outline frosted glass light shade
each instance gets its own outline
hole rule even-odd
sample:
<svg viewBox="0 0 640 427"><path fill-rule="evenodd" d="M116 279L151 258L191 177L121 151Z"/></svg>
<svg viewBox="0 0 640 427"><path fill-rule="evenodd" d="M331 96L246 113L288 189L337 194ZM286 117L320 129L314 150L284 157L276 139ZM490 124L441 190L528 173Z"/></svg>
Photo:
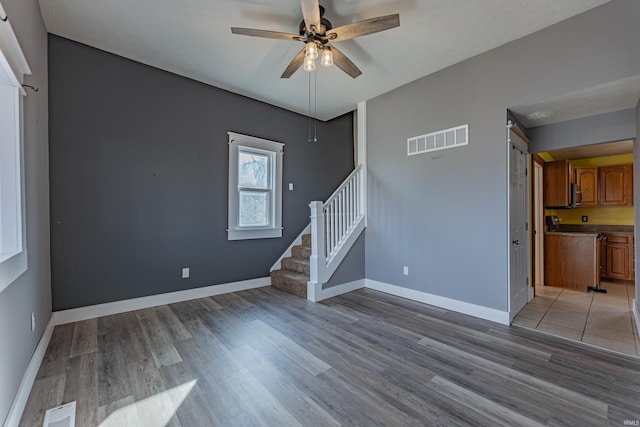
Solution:
<svg viewBox="0 0 640 427"><path fill-rule="evenodd" d="M326 47L326 48L322 49L321 64L322 66L327 67L334 65L333 58L333 54L330 48Z"/></svg>
<svg viewBox="0 0 640 427"><path fill-rule="evenodd" d="M312 41L306 43L305 52L305 56L306 58L310 58L314 60L318 57L319 53L318 51L318 47L316 43Z"/></svg>
<svg viewBox="0 0 640 427"><path fill-rule="evenodd" d="M305 71L310 72L314 71L316 68L315 60L309 57L305 57L303 68Z"/></svg>

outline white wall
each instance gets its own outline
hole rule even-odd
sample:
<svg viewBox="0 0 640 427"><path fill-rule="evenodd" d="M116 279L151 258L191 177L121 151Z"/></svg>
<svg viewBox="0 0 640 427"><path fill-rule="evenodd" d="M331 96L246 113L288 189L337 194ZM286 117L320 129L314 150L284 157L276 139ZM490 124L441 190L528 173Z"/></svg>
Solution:
<svg viewBox="0 0 640 427"><path fill-rule="evenodd" d="M640 15L640 2L632 0L615 0L590 11L421 79L369 101L367 121L369 182L366 251L366 278L503 311L508 311L507 172L506 109L517 105L532 104L564 94L640 74L640 59L637 42L637 28ZM439 160L428 154L406 157L406 138L465 124L470 124L469 145L435 153ZM410 275L403 275L402 266L408 266Z"/></svg>
<svg viewBox="0 0 640 427"><path fill-rule="evenodd" d="M0 426L4 423L6 416L27 366L51 313L49 245L48 124L47 34L41 16L37 0L2 0L2 4L32 71L32 75L26 77L26 83L40 88L36 94L27 88L28 95L24 99L24 158L26 189L26 220L28 260L28 270L11 285L0 294ZM31 333L31 312L36 312L36 331Z"/></svg>

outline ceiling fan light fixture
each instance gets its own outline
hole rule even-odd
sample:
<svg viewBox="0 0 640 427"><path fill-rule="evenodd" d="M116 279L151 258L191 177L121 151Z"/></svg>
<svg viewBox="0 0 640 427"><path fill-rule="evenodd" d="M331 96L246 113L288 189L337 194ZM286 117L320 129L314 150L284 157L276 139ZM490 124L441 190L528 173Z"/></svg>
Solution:
<svg viewBox="0 0 640 427"><path fill-rule="evenodd" d="M305 52L305 57L314 60L319 56L318 48L317 44L313 41L310 41L306 43Z"/></svg>
<svg viewBox="0 0 640 427"><path fill-rule="evenodd" d="M325 67L329 67L333 65L334 65L333 57L333 53L329 47L326 47L322 49L321 58L321 65Z"/></svg>
<svg viewBox="0 0 640 427"><path fill-rule="evenodd" d="M311 72L315 70L316 68L315 59L314 59L310 57L305 57L304 62L303 69L308 72Z"/></svg>

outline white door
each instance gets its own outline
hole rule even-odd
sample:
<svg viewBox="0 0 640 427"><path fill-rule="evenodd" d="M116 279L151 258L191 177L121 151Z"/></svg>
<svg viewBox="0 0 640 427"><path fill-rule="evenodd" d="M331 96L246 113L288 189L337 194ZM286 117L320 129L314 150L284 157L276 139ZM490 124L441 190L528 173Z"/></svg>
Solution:
<svg viewBox="0 0 640 427"><path fill-rule="evenodd" d="M510 320L527 304L529 298L528 267L529 247L528 214L528 196L527 173L528 154L517 147L517 142L513 139L520 139L511 132L509 172L510 202L510 301Z"/></svg>

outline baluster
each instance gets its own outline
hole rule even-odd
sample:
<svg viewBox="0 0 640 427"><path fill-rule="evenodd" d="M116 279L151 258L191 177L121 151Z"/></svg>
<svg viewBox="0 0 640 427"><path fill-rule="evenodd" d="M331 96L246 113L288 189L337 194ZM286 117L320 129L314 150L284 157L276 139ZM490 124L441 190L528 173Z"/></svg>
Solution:
<svg viewBox="0 0 640 427"><path fill-rule="evenodd" d="M345 219L346 217L347 225L347 229L348 231L351 227L351 181L350 179L347 185L347 209Z"/></svg>
<svg viewBox="0 0 640 427"><path fill-rule="evenodd" d="M344 211L344 187L338 194L338 241L335 243L339 244L342 240L342 235L344 234L342 229L344 221L342 219L342 214Z"/></svg>
<svg viewBox="0 0 640 427"><path fill-rule="evenodd" d="M324 211L324 229L323 231L325 236L324 245L324 259L326 262L326 258L328 254L328 248L330 236L329 231L330 230L328 222L329 214L329 210L327 206L325 206Z"/></svg>
<svg viewBox="0 0 640 427"><path fill-rule="evenodd" d="M354 178L350 182L350 196L349 200L350 200L349 214L350 218L349 223L350 221L350 228L354 222L354 210L355 206L354 199L355 190L354 185L355 175Z"/></svg>
<svg viewBox="0 0 640 427"><path fill-rule="evenodd" d="M354 212L356 220L359 216L359 201L360 195L359 176L359 172L355 177L355 188L356 192L355 199L355 208Z"/></svg>
<svg viewBox="0 0 640 427"><path fill-rule="evenodd" d="M333 254L334 249L335 245L336 233L335 209L335 204L336 200L335 199L332 201L331 208L331 221L332 225L331 226L332 231L331 240L331 249L330 254Z"/></svg>

